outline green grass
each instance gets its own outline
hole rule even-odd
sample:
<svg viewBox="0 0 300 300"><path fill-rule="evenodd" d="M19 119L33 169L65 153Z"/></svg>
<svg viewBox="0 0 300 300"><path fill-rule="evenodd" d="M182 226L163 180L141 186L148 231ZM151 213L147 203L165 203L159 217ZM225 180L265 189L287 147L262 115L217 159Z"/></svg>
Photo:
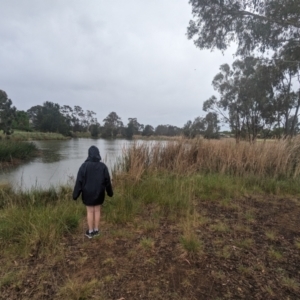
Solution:
<svg viewBox="0 0 300 300"><path fill-rule="evenodd" d="M140 244L141 247L146 250L151 250L154 246L154 240L151 238L147 238L145 237L141 239Z"/></svg>
<svg viewBox="0 0 300 300"><path fill-rule="evenodd" d="M181 242L188 251L194 251L200 247L199 240L192 234L195 227L203 225L201 220L204 216L195 215L194 208L199 201L209 201L220 202L225 196L229 199L241 196L245 193L250 194L254 189L257 193L256 185L252 186L247 182L247 178L235 178L222 175L212 175L202 176L198 175L184 176L176 176L163 173L154 175L145 175L141 181L134 182L120 178L115 178L115 196L107 199L103 208L106 221L117 224L125 224L133 221L140 215L144 215L149 209L149 215L156 216L151 223L141 223L140 227L149 232L154 232L159 228L158 218L167 217L176 221L179 217L183 220L188 218L190 223L182 237ZM63 187L59 189L50 188L46 190L33 190L25 192L14 192L10 186L1 186L0 191L0 242L2 249L6 247L4 241L10 237L14 237L11 242L12 249L14 244L18 245L17 249L28 253L38 246L42 249L54 249L61 235L76 230L85 212L83 206L71 200L71 188ZM211 230L222 234L230 231L229 226L221 221L208 226ZM239 246L243 248L251 247L252 240L246 239L239 242ZM271 249L268 254L275 259L280 259L277 252ZM212 195L208 198L207 186L209 186ZM258 192L263 193L263 187ZM268 233L268 239L273 238ZM265 179L266 186L269 180Z"/></svg>
<svg viewBox="0 0 300 300"><path fill-rule="evenodd" d="M95 289L97 289L101 290L102 286L100 282L95 279L90 280L92 281L83 282L77 279L73 280L71 279L70 278L60 290L58 293L58 295L60 299L81 300L86 300L91 299L92 296ZM99 293L97 299L101 300L107 298L105 297L104 297L103 293Z"/></svg>
<svg viewBox="0 0 300 300"><path fill-rule="evenodd" d="M43 132L39 132L35 131L29 132L17 130L15 130L13 134L9 136L5 136L2 132L0 135L0 139L7 139L15 141L21 141L40 140L62 140L69 139L69 137L63 136L63 135L59 133Z"/></svg>
<svg viewBox="0 0 300 300"><path fill-rule="evenodd" d="M300 239L298 239L295 241L295 245L298 250L300 250Z"/></svg>
<svg viewBox="0 0 300 300"><path fill-rule="evenodd" d="M0 140L0 161L3 162L10 162L14 159L22 159L20 160L26 159L31 157L36 153L37 149L38 148L34 145L36 144L31 143L16 141L4 140Z"/></svg>
<svg viewBox="0 0 300 300"><path fill-rule="evenodd" d="M14 283L16 279L16 274L14 272L10 271L10 272L8 271L0 280L0 290L3 287L8 286Z"/></svg>
<svg viewBox="0 0 300 300"><path fill-rule="evenodd" d="M108 198L104 205L105 216L107 221L117 223L125 223L130 221L144 210L145 205L153 207L154 211L160 215L168 215L175 218L179 216L184 215L187 210L193 209L195 202L204 201L212 201L224 205L224 197L229 202L242 196L251 194L262 195L266 194L297 195L300 193L300 185L295 183L295 179L287 179L284 181L278 181L277 187L273 186L274 180L266 178L254 181L252 177L243 178L217 174L181 176L164 173L145 174L141 180L136 182L126 178L114 176L114 183L118 191L113 198ZM249 221L254 221L254 214L250 211L245 214L245 218ZM219 231L217 227L213 229Z"/></svg>
<svg viewBox="0 0 300 300"><path fill-rule="evenodd" d="M190 233L192 234L184 235L180 238L180 242L182 246L187 252L195 254L200 252L203 250L203 246L197 235Z"/></svg>
<svg viewBox="0 0 300 300"><path fill-rule="evenodd" d="M38 190L24 193L20 192L15 192L11 189L2 190L2 209L0 212L0 249L23 256L30 254L35 255L46 252L54 252L58 246L62 235L72 233L77 229L82 218L85 213L83 206L74 201L70 200L70 189L64 188L54 193L53 189L42 191ZM9 199L9 201L3 202L4 198Z"/></svg>
<svg viewBox="0 0 300 300"><path fill-rule="evenodd" d="M275 249L274 250L271 246L271 248L268 252L269 257L275 260L280 261L283 257L282 253L279 251Z"/></svg>
<svg viewBox="0 0 300 300"><path fill-rule="evenodd" d="M119 264L119 255L109 250L118 248L114 241L122 239L128 243L127 250L124 254L124 261L128 260L131 266L133 259L137 263L137 267L154 268L160 264L156 256L158 251L167 251L169 245L173 254L183 265L187 264L189 270L193 271L193 261L212 256L227 263L232 259L238 260L236 269L240 277L245 278L257 273L255 266L249 266L243 259L244 253L261 246L252 235L252 225L259 226L255 211L246 205L244 195L268 195L269 179L265 178L259 183L248 177L243 178L224 175L210 174L206 175L194 174L182 176L161 172L145 173L139 181L123 175L114 176L114 188L115 194L113 198L106 198L103 208L102 223L111 234L86 242L81 246L84 251L93 245L103 256L101 268L109 271L98 282L91 278L70 274L56 287L56 296L62 299L91 299L99 291L99 299L106 299L105 294L101 294L103 284L113 284L122 275L111 273ZM9 266L15 261L37 258L40 263L46 257L62 263L68 240L79 239L79 225L85 221L85 209L80 200L76 202L72 200L72 187L51 188L44 190L35 189L25 192L15 191L8 185L0 186L0 251L7 264L3 268L4 272L0 284L3 289L11 289L16 285L13 278L23 282L28 271L24 268L17 272ZM274 264L283 264L287 258L273 246L277 231L271 228L264 228L261 236L265 238L267 249L263 255ZM280 283L286 290L299 291L298 281L285 276ZM187 287L194 281L187 277L182 277L180 284ZM88 260L88 256L80 256L75 263L79 265ZM295 239L293 246L295 251L299 251L299 240ZM226 216L241 214L241 219L232 219ZM270 295L274 286L264 284ZM246 222L253 219L254 214L258 223ZM289 186L290 179L283 182L283 186ZM109 246L104 253L102 247L105 243ZM279 193L288 193L285 189L278 189ZM160 245L169 242L170 244L161 249ZM42 276L51 277L50 270ZM297 191L296 187L291 190L291 195ZM222 278L222 270L216 276Z"/></svg>
<svg viewBox="0 0 300 300"><path fill-rule="evenodd" d="M72 137L79 138L91 138L91 133L89 132L73 132L72 135Z"/></svg>
<svg viewBox="0 0 300 300"><path fill-rule="evenodd" d="M285 277L283 277L281 282L283 286L295 292L298 292L299 290L299 282L293 278Z"/></svg>
<svg viewBox="0 0 300 300"><path fill-rule="evenodd" d="M216 232L222 233L229 232L230 230L230 228L225 223L219 222L215 224L212 224L210 227L210 229Z"/></svg>
<svg viewBox="0 0 300 300"><path fill-rule="evenodd" d="M254 241L252 239L248 238L238 241L236 241L236 245L241 248L246 249L250 249L254 243Z"/></svg>
<svg viewBox="0 0 300 300"><path fill-rule="evenodd" d="M266 231L265 234L268 239L272 241L274 241L276 238L276 233L273 231Z"/></svg>

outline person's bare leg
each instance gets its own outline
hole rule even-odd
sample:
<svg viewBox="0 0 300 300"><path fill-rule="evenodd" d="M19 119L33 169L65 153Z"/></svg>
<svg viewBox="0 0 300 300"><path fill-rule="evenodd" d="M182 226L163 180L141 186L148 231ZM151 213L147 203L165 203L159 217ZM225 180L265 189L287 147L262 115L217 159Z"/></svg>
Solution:
<svg viewBox="0 0 300 300"><path fill-rule="evenodd" d="M95 206L94 207L94 230L99 230L100 219L101 215L101 206L99 205Z"/></svg>
<svg viewBox="0 0 300 300"><path fill-rule="evenodd" d="M92 206L86 206L87 212L87 220L89 231L92 232L94 228L93 229L94 221L94 207Z"/></svg>

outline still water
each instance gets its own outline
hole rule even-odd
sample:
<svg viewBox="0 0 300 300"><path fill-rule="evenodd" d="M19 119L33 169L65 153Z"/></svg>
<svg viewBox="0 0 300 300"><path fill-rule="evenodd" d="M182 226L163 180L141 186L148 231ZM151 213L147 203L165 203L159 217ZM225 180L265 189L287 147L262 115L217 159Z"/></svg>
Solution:
<svg viewBox="0 0 300 300"><path fill-rule="evenodd" d="M84 162L87 157L89 147L93 145L98 146L102 160L108 167L110 171L118 159L122 154L122 150L134 142L125 140L81 139L72 139L65 141L34 141L38 148L42 150L42 155L27 162L17 167L2 171L0 175L0 183L9 183L16 189L28 190L32 188L46 188L66 184L73 184L80 166Z"/></svg>

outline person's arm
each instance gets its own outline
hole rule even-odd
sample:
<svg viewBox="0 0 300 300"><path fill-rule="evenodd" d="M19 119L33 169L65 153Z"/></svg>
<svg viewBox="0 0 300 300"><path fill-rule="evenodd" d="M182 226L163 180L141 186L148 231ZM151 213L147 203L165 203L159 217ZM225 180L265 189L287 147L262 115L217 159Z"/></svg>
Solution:
<svg viewBox="0 0 300 300"><path fill-rule="evenodd" d="M84 178L83 166L82 165L79 169L76 180L73 192L73 200L77 200L77 199L80 195L82 191L83 182Z"/></svg>
<svg viewBox="0 0 300 300"><path fill-rule="evenodd" d="M113 195L113 190L111 182L109 173L107 168L106 166L104 172L105 180L105 184L106 192L109 197L112 197Z"/></svg>

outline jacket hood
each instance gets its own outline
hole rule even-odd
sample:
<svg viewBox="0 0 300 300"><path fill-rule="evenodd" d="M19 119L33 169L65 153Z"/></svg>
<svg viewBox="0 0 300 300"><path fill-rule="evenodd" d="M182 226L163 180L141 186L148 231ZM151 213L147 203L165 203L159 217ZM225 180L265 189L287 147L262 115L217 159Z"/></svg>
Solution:
<svg viewBox="0 0 300 300"><path fill-rule="evenodd" d="M88 151L88 157L86 161L95 162L97 162L101 160L101 158L99 150L96 146L91 146Z"/></svg>

